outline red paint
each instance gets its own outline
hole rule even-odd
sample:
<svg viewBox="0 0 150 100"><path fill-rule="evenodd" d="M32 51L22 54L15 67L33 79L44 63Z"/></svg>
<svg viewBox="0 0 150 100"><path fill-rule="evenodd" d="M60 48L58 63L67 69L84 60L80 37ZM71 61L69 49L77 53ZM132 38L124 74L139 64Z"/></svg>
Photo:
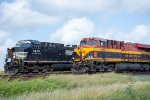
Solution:
<svg viewBox="0 0 150 100"><path fill-rule="evenodd" d="M90 48L88 47L93 48L103 48L118 49L130 51L140 51L145 52L150 51L150 45L143 44L137 43L126 43L123 41L112 40L99 38L85 38L80 41L82 42L89 42L90 43L92 40L97 42L94 42L97 44L88 44L89 43L86 44L81 44L80 43L79 48L84 48L82 47L86 48ZM101 46L101 42L107 43L106 44L105 46Z"/></svg>

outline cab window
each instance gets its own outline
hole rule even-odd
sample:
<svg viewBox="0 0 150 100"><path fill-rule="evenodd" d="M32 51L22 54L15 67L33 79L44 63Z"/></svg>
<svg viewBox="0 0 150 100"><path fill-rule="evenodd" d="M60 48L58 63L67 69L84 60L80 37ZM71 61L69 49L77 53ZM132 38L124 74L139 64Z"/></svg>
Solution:
<svg viewBox="0 0 150 100"><path fill-rule="evenodd" d="M105 42L101 41L100 42L100 46L103 47L105 46Z"/></svg>
<svg viewBox="0 0 150 100"><path fill-rule="evenodd" d="M88 44L96 45L97 43L97 41L93 40L92 40L88 42L90 43Z"/></svg>
<svg viewBox="0 0 150 100"><path fill-rule="evenodd" d="M85 41L81 41L80 45L81 44L87 45L86 44L88 43Z"/></svg>

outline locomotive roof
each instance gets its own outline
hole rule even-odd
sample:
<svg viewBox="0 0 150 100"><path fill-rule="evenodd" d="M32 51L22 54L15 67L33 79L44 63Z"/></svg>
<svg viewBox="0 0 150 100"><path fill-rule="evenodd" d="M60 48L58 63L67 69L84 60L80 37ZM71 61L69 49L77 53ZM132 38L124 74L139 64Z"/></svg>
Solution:
<svg viewBox="0 0 150 100"><path fill-rule="evenodd" d="M82 40L90 39L94 39L103 41L107 42L105 41L110 40L112 39L107 39L96 37L91 37L87 38L83 38ZM113 41L124 42L124 41L112 40Z"/></svg>
<svg viewBox="0 0 150 100"><path fill-rule="evenodd" d="M36 40L20 40L20 42L19 40L17 44L21 44L25 43L30 44L32 43L39 44L40 42Z"/></svg>
<svg viewBox="0 0 150 100"><path fill-rule="evenodd" d="M126 44L131 44L132 46L132 44L136 46L137 48L150 49L150 45L138 43L128 42L121 41L115 40L107 39L96 37L90 37L88 38L83 38L81 41L92 39L97 40L105 41L109 40L113 41L124 42Z"/></svg>

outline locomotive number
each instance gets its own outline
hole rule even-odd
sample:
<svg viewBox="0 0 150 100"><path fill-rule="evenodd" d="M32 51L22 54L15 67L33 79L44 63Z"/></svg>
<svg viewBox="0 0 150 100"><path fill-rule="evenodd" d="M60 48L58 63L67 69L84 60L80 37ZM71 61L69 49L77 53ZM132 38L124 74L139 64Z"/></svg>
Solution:
<svg viewBox="0 0 150 100"><path fill-rule="evenodd" d="M32 50L32 54L41 54L41 51L39 50Z"/></svg>
<svg viewBox="0 0 150 100"><path fill-rule="evenodd" d="M40 53L40 50L33 50L34 53Z"/></svg>

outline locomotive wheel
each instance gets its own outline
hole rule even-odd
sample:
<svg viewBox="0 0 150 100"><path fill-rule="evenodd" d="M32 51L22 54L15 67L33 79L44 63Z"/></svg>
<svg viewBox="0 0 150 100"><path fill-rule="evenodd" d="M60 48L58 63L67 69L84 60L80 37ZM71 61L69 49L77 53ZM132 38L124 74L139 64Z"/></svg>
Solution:
<svg viewBox="0 0 150 100"><path fill-rule="evenodd" d="M78 68L71 68L71 72L74 74L84 74L89 72L89 68L87 67L84 67L80 68L76 69Z"/></svg>

